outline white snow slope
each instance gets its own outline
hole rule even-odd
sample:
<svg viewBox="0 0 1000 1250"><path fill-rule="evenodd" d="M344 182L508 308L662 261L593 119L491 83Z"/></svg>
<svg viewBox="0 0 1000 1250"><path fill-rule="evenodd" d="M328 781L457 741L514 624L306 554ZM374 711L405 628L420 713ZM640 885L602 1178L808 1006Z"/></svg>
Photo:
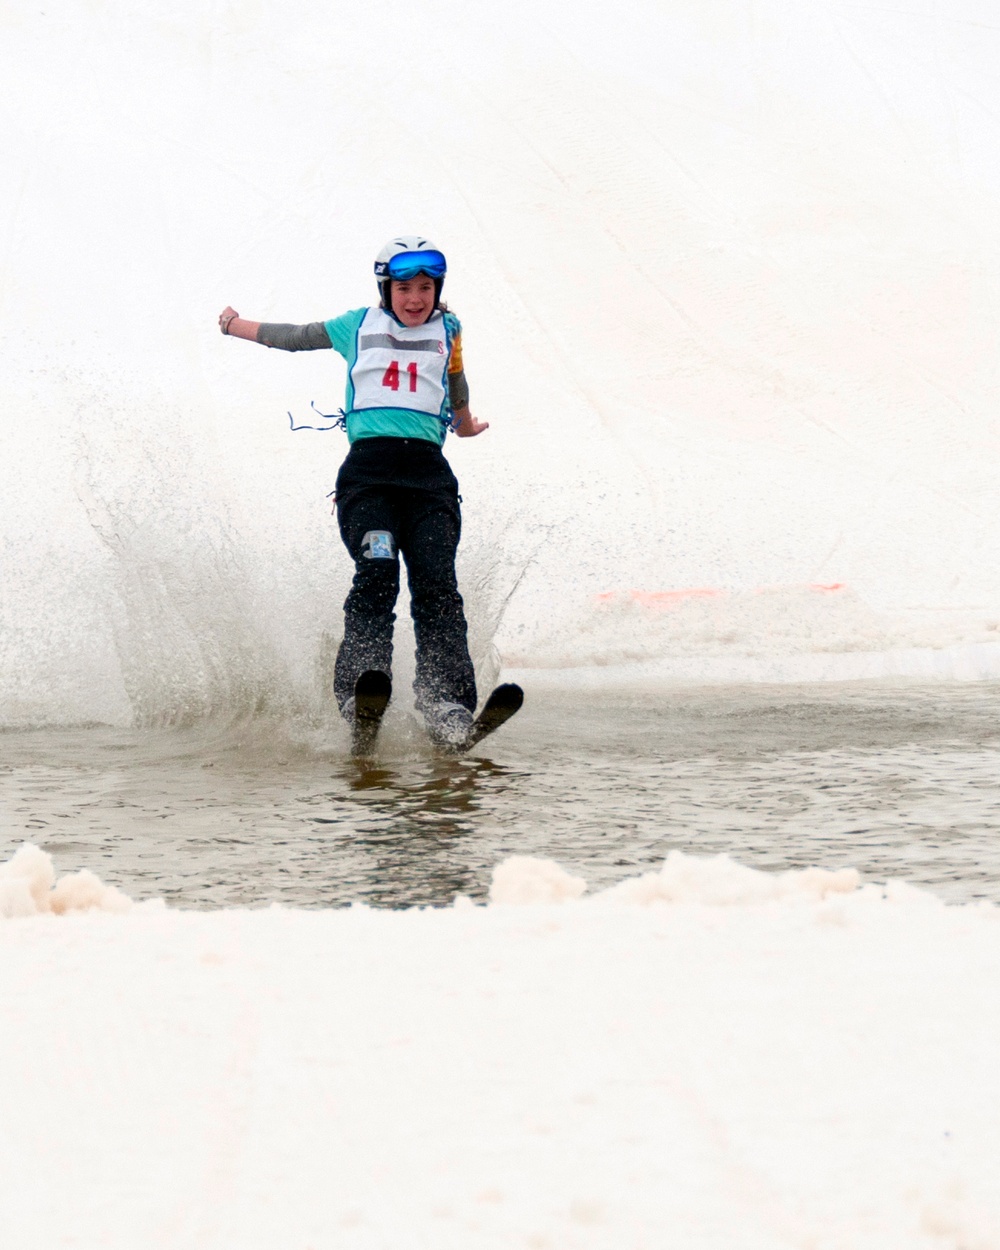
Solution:
<svg viewBox="0 0 1000 1250"><path fill-rule="evenodd" d="M693 679L922 673L973 676L999 673L1000 549L997 389L1000 50L994 5L984 0L925 0L900 8L841 0L633 0L621 13L587 1L517 0L491 7L444 0L288 9L272 2L80 0L51 7L9 0L0 12L0 294L3 409L0 700L4 724L174 717L261 700L315 704L349 572L325 501L344 447L340 434L289 433L286 409L300 419L342 403L343 364L332 352L291 356L220 338L214 318L228 301L250 317L303 322L372 301L372 256L391 233L426 230L451 256L447 295L463 319L475 409L492 430L450 449L467 505L462 571L480 671L494 671L493 642L507 665L567 669L644 662Z"/></svg>

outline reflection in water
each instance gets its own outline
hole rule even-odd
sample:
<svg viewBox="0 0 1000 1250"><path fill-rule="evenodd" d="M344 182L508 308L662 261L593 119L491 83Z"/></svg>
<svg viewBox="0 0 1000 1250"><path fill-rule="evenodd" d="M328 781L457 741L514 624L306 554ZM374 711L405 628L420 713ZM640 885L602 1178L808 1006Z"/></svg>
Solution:
<svg viewBox="0 0 1000 1250"><path fill-rule="evenodd" d="M758 868L855 866L872 878L904 877L952 899L1000 898L1000 699L994 686L919 687L855 684L842 686L681 690L655 696L546 694L530 701L514 723L489 740L489 757L439 758L404 727L388 735L377 767L349 760L341 740L318 739L317 730L251 723L232 730L134 732L97 728L0 734L0 857L27 838L56 854L60 871L88 867L136 897L162 896L174 904L198 907L253 905L336 906L357 900L380 906L443 905L460 893L485 898L493 865L514 852L554 858L598 887L656 866L672 848L703 854L726 852Z"/></svg>
<svg viewBox="0 0 1000 1250"><path fill-rule="evenodd" d="M344 836L331 847L337 876L356 882L356 898L380 906L438 905L450 902L458 894L480 895L482 890L479 834L489 814L481 799L506 793L505 780L517 778L515 772L485 759L443 759L426 764L427 773L349 763L340 772L345 788L302 799L306 807L326 809L330 814L310 814L313 824L339 827Z"/></svg>

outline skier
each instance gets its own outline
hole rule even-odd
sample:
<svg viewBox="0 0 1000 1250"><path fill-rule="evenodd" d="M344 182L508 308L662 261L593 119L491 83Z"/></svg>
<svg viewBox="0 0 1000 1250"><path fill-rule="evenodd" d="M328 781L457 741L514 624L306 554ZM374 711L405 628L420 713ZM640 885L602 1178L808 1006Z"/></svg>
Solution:
<svg viewBox="0 0 1000 1250"><path fill-rule="evenodd" d="M416 642L415 702L436 745L460 749L470 737L477 700L475 676L467 645L467 625L454 569L461 522L457 481L441 450L449 429L460 437L475 437L490 427L472 416L463 365L460 322L440 301L447 264L444 254L429 239L407 235L388 242L376 258L375 271L380 303L328 320L299 325L252 322L228 306L218 319L222 333L289 351L333 348L347 360L347 395L343 421L351 448L337 475L335 497L340 534L355 564L353 583L344 605L344 635L335 664L334 691L342 716L354 725L358 680L384 674L383 708L390 688L394 608L399 589L399 555L406 561Z"/></svg>

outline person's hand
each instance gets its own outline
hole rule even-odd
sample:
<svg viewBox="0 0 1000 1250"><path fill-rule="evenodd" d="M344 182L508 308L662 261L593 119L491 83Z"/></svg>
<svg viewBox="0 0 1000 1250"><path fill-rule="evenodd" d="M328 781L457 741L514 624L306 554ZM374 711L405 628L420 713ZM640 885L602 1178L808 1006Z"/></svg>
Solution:
<svg viewBox="0 0 1000 1250"><path fill-rule="evenodd" d="M219 324L221 332L224 334L229 334L229 326L232 321L238 318L239 314L231 307L227 306L225 310L219 315Z"/></svg>
<svg viewBox="0 0 1000 1250"><path fill-rule="evenodd" d="M489 422L479 422L472 414L467 406L466 408L454 411L457 422L452 428L459 437L475 437L489 428Z"/></svg>

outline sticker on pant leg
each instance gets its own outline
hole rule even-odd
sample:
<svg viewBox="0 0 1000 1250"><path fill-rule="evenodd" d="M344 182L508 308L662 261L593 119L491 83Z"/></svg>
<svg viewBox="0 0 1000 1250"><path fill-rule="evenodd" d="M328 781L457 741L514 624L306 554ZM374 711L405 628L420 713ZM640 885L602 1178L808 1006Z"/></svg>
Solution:
<svg viewBox="0 0 1000 1250"><path fill-rule="evenodd" d="M392 560L396 558L394 538L390 531L369 531L364 536L362 544L362 554L367 559L385 559Z"/></svg>

